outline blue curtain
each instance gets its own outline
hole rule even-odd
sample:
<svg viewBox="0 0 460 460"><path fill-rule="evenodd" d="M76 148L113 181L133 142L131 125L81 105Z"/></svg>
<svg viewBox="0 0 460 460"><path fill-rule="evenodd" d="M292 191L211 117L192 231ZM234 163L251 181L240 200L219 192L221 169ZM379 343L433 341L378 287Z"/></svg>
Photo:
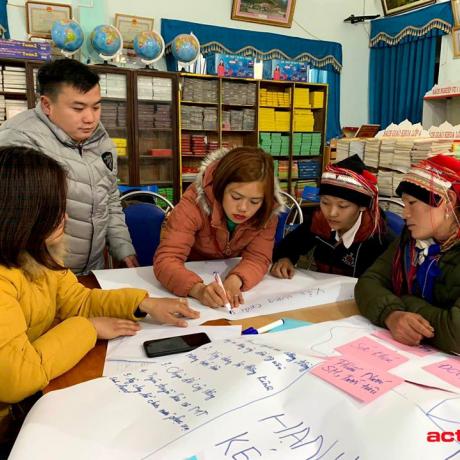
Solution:
<svg viewBox="0 0 460 460"><path fill-rule="evenodd" d="M373 21L371 25L369 84L369 114L370 122L379 124L384 128L393 122L398 123L407 118L413 123L420 122L422 118L423 95L434 86L434 77L437 42L441 36L449 32L451 28L452 16L450 2L436 5L404 15Z"/></svg>
<svg viewBox="0 0 460 460"><path fill-rule="evenodd" d="M393 122L398 123L408 118L412 123L420 122L422 118L422 106L424 94L434 86L434 77L437 37L433 37L392 47L371 49L369 92L370 123L379 123L383 129Z"/></svg>
<svg viewBox="0 0 460 460"><path fill-rule="evenodd" d="M8 1L6 0L0 0L0 38L3 39L8 39L10 38L10 34L9 30L7 12L7 5Z"/></svg>
<svg viewBox="0 0 460 460"><path fill-rule="evenodd" d="M176 20L162 19L161 32L166 44L166 59L168 70L177 70L177 64L170 51L170 43L178 34L194 32L200 42L201 52L204 56L216 52L256 57L263 60L274 59L300 60L308 63L313 70L317 70L317 73L311 73L313 82L329 84L328 92L327 139L338 136L341 132L340 123L340 75L342 59L342 48L339 43L298 38L269 33L256 32L240 29L227 28Z"/></svg>
<svg viewBox="0 0 460 460"><path fill-rule="evenodd" d="M327 127L326 137L328 141L332 138L340 136L341 132L340 119L340 74L329 70L322 70L314 68L311 68L309 74L309 80L313 83L327 83L328 85Z"/></svg>

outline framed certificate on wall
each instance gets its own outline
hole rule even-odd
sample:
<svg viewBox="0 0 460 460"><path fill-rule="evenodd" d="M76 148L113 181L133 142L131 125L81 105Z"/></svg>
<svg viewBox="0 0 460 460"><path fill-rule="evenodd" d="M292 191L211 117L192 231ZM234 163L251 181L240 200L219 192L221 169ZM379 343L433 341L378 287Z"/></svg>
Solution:
<svg viewBox="0 0 460 460"><path fill-rule="evenodd" d="M130 15L121 14L117 13L115 16L115 26L120 32L123 38L124 48L133 48L133 43L134 37L141 32L145 31L149 31L153 30L154 22L154 18L134 16Z"/></svg>
<svg viewBox="0 0 460 460"><path fill-rule="evenodd" d="M30 37L51 38L51 28L53 23L58 20L71 19L72 17L72 7L68 4L62 4L31 1L27 1L25 5L26 9L27 28L27 32Z"/></svg>

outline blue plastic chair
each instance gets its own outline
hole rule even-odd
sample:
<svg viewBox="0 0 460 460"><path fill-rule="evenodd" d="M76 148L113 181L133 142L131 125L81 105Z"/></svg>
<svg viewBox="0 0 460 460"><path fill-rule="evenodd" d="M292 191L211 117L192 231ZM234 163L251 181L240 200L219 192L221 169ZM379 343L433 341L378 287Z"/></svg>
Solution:
<svg viewBox="0 0 460 460"><path fill-rule="evenodd" d="M278 216L278 222L276 231L275 236L275 245L279 243L284 237L288 233L294 229L303 222L303 217L302 210L299 204L294 197L286 192L280 191L281 195L285 198L285 211L281 212Z"/></svg>
<svg viewBox="0 0 460 460"><path fill-rule="evenodd" d="M159 186L151 184L153 185L144 185L134 186L122 185L118 185L118 188L121 194L123 195L133 191L153 192L156 193L158 192L158 187Z"/></svg>
<svg viewBox="0 0 460 460"><path fill-rule="evenodd" d="M154 254L160 242L160 237L162 225L166 215L173 207L173 204L163 196L153 192L137 191L133 191L122 196L121 200L124 210L127 225L137 256L140 266L152 266ZM158 201L162 201L165 210L158 205ZM143 201L150 198L151 202L145 202Z"/></svg>

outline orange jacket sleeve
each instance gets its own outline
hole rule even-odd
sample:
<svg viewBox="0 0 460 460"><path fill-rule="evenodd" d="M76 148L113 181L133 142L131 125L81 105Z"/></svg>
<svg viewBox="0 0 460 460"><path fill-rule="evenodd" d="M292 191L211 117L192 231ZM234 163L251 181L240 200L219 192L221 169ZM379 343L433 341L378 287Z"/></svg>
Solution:
<svg viewBox="0 0 460 460"><path fill-rule="evenodd" d="M189 292L194 285L203 281L197 274L187 269L184 265L195 242L196 234L200 229L202 225L202 216L196 204L193 200L193 195L185 194L171 213L168 218L164 235L155 254L154 261L154 272L156 277L164 287L177 296L188 296Z"/></svg>

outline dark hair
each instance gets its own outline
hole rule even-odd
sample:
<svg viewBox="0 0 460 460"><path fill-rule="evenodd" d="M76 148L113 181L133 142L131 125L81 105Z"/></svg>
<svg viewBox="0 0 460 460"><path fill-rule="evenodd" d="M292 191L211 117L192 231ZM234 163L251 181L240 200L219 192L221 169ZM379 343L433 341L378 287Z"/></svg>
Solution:
<svg viewBox="0 0 460 460"><path fill-rule="evenodd" d="M60 59L47 64L39 68L37 77L40 95L46 95L54 100L57 96L63 84L69 85L78 90L82 93L86 93L93 88L99 83L99 76L86 65L72 59Z"/></svg>
<svg viewBox="0 0 460 460"><path fill-rule="evenodd" d="M19 146L5 146L0 148L0 263L8 268L15 267L20 267L20 254L25 251L31 255L37 262L51 269L55 270L64 269L51 255L45 241L60 224L65 214L67 189L66 174L64 170L57 161L36 150Z"/></svg>
<svg viewBox="0 0 460 460"><path fill-rule="evenodd" d="M213 192L216 199L222 204L225 187L229 184L237 182L241 183L259 181L263 182L264 186L264 196L262 206L257 212L254 217L256 225L259 228L266 224L272 213L274 204L274 165L272 157L259 148L249 147L237 147L228 152L225 156L221 158L215 170L213 178Z"/></svg>

